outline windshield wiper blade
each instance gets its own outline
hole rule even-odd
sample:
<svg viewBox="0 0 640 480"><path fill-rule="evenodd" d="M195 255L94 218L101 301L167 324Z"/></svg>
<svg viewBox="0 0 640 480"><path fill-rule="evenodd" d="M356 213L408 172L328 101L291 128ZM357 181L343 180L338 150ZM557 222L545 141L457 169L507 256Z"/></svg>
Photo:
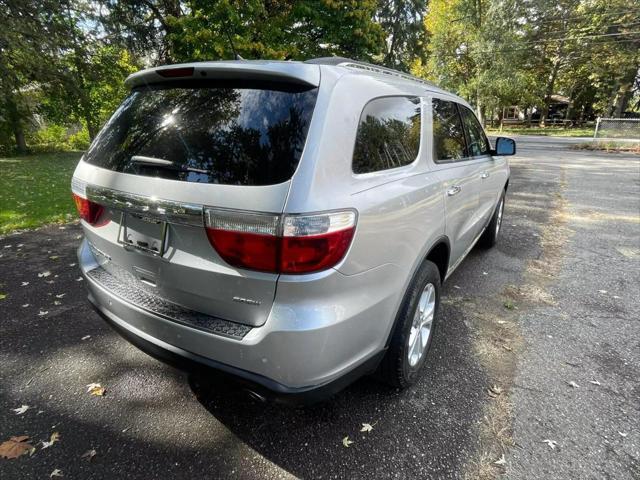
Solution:
<svg viewBox="0 0 640 480"><path fill-rule="evenodd" d="M175 163L175 162L169 160L145 156L135 155L130 158L130 161L142 165L162 168L178 170L191 172L205 174L211 173L207 170L197 168Z"/></svg>

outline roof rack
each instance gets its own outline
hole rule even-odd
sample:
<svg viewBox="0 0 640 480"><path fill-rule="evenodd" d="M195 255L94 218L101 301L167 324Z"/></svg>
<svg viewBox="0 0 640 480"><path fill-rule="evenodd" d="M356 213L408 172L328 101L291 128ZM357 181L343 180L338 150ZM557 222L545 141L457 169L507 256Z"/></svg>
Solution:
<svg viewBox="0 0 640 480"><path fill-rule="evenodd" d="M438 87L433 83L418 77L389 68L364 62L353 60L348 58L334 56L336 57L324 57L316 58L305 61L305 63L324 65L339 66L367 71L378 74L395 76L406 80L420 83L434 87Z"/></svg>

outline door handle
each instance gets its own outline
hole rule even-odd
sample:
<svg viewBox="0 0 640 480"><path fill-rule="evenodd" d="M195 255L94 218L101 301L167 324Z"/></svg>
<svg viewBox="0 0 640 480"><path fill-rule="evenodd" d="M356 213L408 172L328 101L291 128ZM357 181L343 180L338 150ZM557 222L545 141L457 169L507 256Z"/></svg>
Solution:
<svg viewBox="0 0 640 480"><path fill-rule="evenodd" d="M447 195L449 196L453 196L459 193L462 189L460 186L456 185L454 185L447 190Z"/></svg>
<svg viewBox="0 0 640 480"><path fill-rule="evenodd" d="M485 179L489 177L490 176L489 172L485 171L486 172L482 172L481 177L481 179Z"/></svg>

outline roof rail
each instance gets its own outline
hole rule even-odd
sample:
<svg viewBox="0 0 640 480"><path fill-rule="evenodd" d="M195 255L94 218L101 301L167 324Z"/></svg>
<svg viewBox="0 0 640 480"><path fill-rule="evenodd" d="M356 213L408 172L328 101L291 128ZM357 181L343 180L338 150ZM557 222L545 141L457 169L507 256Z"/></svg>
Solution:
<svg viewBox="0 0 640 480"><path fill-rule="evenodd" d="M433 87L438 87L433 83L410 74L404 73L390 68L354 60L348 58L335 56L337 57L324 57L316 58L305 61L305 63L324 65L339 66L368 71L372 73L395 76L410 81L421 83Z"/></svg>

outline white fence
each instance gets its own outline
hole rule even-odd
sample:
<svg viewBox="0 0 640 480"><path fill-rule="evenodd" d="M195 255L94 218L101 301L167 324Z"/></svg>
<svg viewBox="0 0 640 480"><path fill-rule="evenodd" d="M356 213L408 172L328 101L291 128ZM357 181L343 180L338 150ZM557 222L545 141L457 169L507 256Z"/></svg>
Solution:
<svg viewBox="0 0 640 480"><path fill-rule="evenodd" d="M594 134L594 140L600 138L620 138L636 140L640 140L640 119L622 118L597 118Z"/></svg>

